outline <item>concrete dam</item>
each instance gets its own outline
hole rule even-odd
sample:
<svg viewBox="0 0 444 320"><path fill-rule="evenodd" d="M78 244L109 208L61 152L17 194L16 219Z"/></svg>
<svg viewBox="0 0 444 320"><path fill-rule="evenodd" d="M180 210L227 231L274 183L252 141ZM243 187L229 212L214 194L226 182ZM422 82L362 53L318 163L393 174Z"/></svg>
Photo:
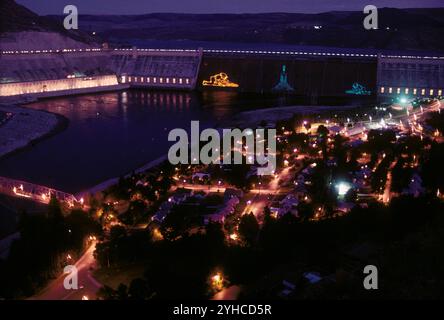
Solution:
<svg viewBox="0 0 444 320"><path fill-rule="evenodd" d="M84 48L84 49L2 51L0 57L0 97L19 96L42 97L112 90L134 87L142 88L181 90L200 90L223 89L250 92L266 93L271 92L311 97L323 97L368 96L374 98L388 98L401 95L430 97L441 96L444 85L444 57L434 56L388 55L332 51L259 51L237 50L131 49Z"/></svg>

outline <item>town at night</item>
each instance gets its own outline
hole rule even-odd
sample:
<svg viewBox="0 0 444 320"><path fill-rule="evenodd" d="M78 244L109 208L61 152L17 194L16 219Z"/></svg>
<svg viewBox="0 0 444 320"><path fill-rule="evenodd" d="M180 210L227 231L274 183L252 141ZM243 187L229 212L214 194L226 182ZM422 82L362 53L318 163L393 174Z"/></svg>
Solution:
<svg viewBox="0 0 444 320"><path fill-rule="evenodd" d="M0 4L0 301L24 300L37 306L41 300L82 300L81 305L99 300L144 301L147 307L157 306L167 319L186 315L187 319L230 316L275 317L278 306L295 310L304 301L369 300L373 301L442 299L444 290L444 97L444 9L442 1L274 1L263 0L218 2L197 0L137 1L52 1L2 0Z"/></svg>

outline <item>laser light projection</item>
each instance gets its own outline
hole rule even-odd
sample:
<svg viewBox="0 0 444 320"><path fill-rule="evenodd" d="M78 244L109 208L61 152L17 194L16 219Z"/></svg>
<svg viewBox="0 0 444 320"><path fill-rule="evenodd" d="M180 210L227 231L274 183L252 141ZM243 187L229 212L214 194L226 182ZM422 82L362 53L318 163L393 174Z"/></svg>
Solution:
<svg viewBox="0 0 444 320"><path fill-rule="evenodd" d="M239 87L239 84L230 81L227 74L223 72L210 76L210 80L203 80L202 84L203 86L222 87L228 87L235 88Z"/></svg>
<svg viewBox="0 0 444 320"><path fill-rule="evenodd" d="M358 83L354 83L352 86L352 89L346 91L347 94L358 95L371 95L371 91L367 90L364 86Z"/></svg>

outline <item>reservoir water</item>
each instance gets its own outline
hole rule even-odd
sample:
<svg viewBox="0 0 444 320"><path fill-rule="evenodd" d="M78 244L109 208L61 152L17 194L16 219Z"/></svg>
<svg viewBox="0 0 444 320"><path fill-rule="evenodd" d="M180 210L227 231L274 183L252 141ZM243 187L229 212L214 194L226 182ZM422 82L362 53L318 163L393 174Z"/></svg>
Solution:
<svg viewBox="0 0 444 320"><path fill-rule="evenodd" d="M201 127L215 126L242 111L267 107L280 106L293 103L287 99L282 99L260 95L241 94L230 91L182 92L133 90L117 92L83 95L41 100L26 106L30 108L44 110L62 115L69 120L68 128L60 132L0 161L0 175L48 186L72 193L80 192L110 178L122 175L166 154L172 142L168 142L168 134L171 129L182 128L189 130L191 120L200 120Z"/></svg>

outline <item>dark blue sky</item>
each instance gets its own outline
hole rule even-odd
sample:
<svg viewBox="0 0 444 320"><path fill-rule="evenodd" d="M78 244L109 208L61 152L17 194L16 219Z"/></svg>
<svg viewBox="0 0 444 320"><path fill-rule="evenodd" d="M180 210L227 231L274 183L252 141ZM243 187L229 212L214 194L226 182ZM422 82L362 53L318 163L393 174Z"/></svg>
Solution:
<svg viewBox="0 0 444 320"><path fill-rule="evenodd" d="M139 14L157 12L202 13L246 13L269 12L303 12L312 13L336 10L362 10L365 5L372 4L378 7L397 7L401 8L424 7L444 7L444 0L15 0L19 3L40 14L62 14L64 5L71 4L77 5L79 10L79 14L83 13L104 14Z"/></svg>

